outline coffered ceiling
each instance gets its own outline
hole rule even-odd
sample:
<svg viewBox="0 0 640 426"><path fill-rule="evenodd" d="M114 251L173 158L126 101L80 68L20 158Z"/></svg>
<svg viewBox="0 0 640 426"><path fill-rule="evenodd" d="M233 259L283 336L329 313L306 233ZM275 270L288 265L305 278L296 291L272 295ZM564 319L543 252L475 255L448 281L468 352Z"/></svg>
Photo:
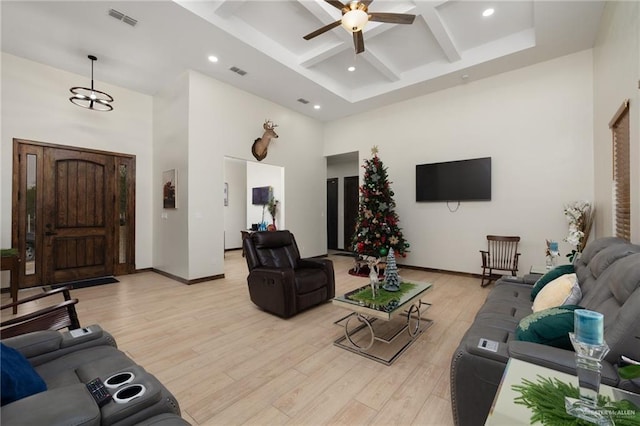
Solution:
<svg viewBox="0 0 640 426"><path fill-rule="evenodd" d="M475 80L589 48L593 46L604 4L599 1L397 1L375 0L369 6L369 12L415 13L416 20L410 25L369 22L364 29L365 53L355 54L352 35L340 26L308 41L302 36L341 18L341 11L322 0L246 0L178 1L41 1L1 1L2 51L82 75L89 74L88 54L96 54L95 79L152 95L187 69L192 69L317 119L327 121ZM110 15L112 9L137 21L135 27ZM494 8L493 16L483 17L482 12ZM229 69L234 67L245 72L243 76ZM207 59L212 55L219 59L215 64Z"/></svg>

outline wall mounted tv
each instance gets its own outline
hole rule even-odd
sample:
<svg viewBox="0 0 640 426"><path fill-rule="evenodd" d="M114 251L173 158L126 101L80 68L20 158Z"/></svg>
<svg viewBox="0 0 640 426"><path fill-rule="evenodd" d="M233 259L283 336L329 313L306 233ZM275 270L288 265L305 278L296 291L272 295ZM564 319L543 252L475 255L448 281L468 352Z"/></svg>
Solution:
<svg viewBox="0 0 640 426"><path fill-rule="evenodd" d="M270 195L270 186L264 187L258 187L252 188L252 205L265 205L269 203Z"/></svg>
<svg viewBox="0 0 640 426"><path fill-rule="evenodd" d="M416 201L432 202L437 201L491 201L491 157L480 158L464 160L416 165Z"/></svg>

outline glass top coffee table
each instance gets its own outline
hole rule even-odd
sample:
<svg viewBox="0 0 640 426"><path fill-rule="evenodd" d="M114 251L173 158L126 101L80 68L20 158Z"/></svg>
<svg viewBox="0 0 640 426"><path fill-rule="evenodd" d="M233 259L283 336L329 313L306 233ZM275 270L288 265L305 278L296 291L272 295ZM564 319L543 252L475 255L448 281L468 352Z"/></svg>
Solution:
<svg viewBox="0 0 640 426"><path fill-rule="evenodd" d="M430 304L422 302L421 298L432 287L431 283L408 281L404 279L399 293L392 293L382 289L378 290L380 294L375 298L367 297L368 291L370 297L370 286L364 286L343 295L336 296L332 301L334 305L352 311L347 315L333 323L344 327L344 335L334 341L334 345L387 365L391 365L432 323L431 319L421 318L421 308L430 306ZM353 320L357 321L355 325L351 324ZM382 319L380 323L375 322Z"/></svg>

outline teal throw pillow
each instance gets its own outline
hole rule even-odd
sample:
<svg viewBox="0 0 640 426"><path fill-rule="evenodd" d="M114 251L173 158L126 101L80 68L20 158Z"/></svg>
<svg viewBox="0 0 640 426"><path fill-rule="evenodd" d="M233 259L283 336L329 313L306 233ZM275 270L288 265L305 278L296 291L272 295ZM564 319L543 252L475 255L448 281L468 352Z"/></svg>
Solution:
<svg viewBox="0 0 640 426"><path fill-rule="evenodd" d="M577 305L565 305L551 308L536 312L522 319L519 324L516 330L516 340L533 342L555 347L572 350L573 348L569 338L568 333L574 331L574 311L577 309L585 309Z"/></svg>
<svg viewBox="0 0 640 426"><path fill-rule="evenodd" d="M575 273L573 264L566 264L558 266L544 274L542 277L537 280L533 287L531 291L531 301L533 302L538 293L550 282L563 275L568 274Z"/></svg>
<svg viewBox="0 0 640 426"><path fill-rule="evenodd" d="M23 355L15 349L0 343L1 371L1 406L20 399L46 390L46 384Z"/></svg>

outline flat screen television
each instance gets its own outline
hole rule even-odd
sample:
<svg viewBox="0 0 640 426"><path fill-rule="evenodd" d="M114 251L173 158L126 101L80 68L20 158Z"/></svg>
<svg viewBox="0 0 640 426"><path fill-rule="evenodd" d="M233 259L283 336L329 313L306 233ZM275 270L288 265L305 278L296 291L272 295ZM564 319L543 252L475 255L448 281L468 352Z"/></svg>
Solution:
<svg viewBox="0 0 640 426"><path fill-rule="evenodd" d="M258 187L252 188L252 205L265 205L269 203L270 193L270 186L264 187Z"/></svg>
<svg viewBox="0 0 640 426"><path fill-rule="evenodd" d="M491 201L491 157L473 159L416 165L416 201L420 202L447 201Z"/></svg>

